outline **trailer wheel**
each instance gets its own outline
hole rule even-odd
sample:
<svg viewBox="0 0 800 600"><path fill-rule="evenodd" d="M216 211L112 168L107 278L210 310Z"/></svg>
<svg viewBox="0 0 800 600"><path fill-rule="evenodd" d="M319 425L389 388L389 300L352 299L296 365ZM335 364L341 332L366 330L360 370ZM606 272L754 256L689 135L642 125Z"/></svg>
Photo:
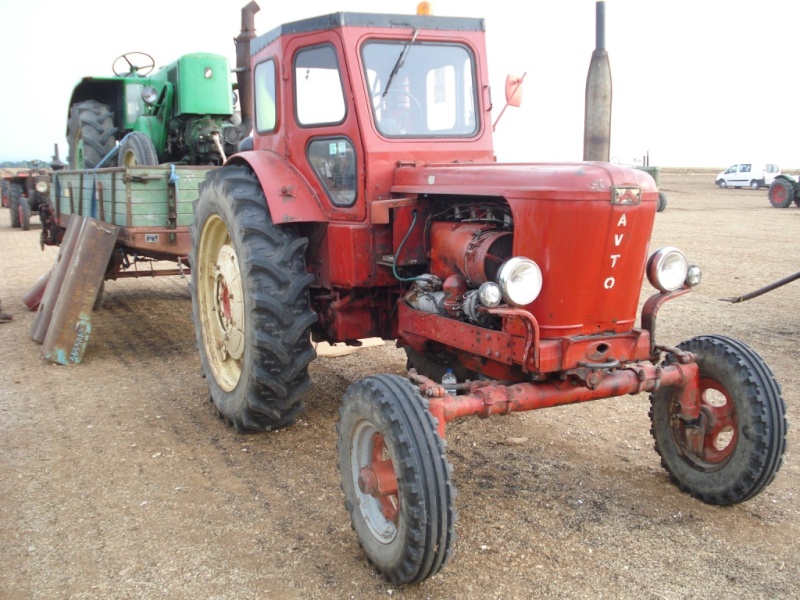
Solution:
<svg viewBox="0 0 800 600"><path fill-rule="evenodd" d="M142 132L131 132L124 137L120 143L118 161L118 165L125 167L158 165L158 159L156 150L150 138Z"/></svg>
<svg viewBox="0 0 800 600"><path fill-rule="evenodd" d="M787 208L795 199L795 191L792 183L784 179L776 179L770 186L768 192L768 197L772 206L776 208Z"/></svg>
<svg viewBox="0 0 800 600"><path fill-rule="evenodd" d="M95 168L98 164L116 145L116 127L114 126L113 115L108 105L92 100L88 100L74 104L70 109L70 114L68 123L69 169L88 169Z"/></svg>
<svg viewBox="0 0 800 600"><path fill-rule="evenodd" d="M427 402L407 379L394 375L375 375L352 384L345 393L340 410L337 447L345 504L358 539L368 558L386 579L396 585L419 582L435 574L445 565L452 553L455 536L454 526L457 516L454 506L455 489L451 477L452 468L445 455L445 443L438 434L436 422L428 410Z"/></svg>
<svg viewBox="0 0 800 600"><path fill-rule="evenodd" d="M18 183L11 182L9 188L9 204L11 227L14 228L21 228L20 215L20 205L27 202L27 201L23 194L23 187Z"/></svg>
<svg viewBox="0 0 800 600"><path fill-rule="evenodd" d="M220 413L239 430L273 430L292 424L303 408L302 394L311 386L307 365L316 357L310 339L310 328L318 320L309 305L309 286L314 277L306 271L304 253L308 242L291 226L276 226L272 222L264 195L257 178L246 167L219 168L208 174L200 189L200 197L195 203L194 223L191 228L192 248L191 252L193 316L201 361L212 399Z"/></svg>
<svg viewBox="0 0 800 600"><path fill-rule="evenodd" d="M23 196L18 203L18 211L19 225L22 230L26 231L30 230L31 208L28 199Z"/></svg>
<svg viewBox="0 0 800 600"><path fill-rule="evenodd" d="M662 465L681 490L709 504L730 505L747 500L758 494L770 483L781 466L786 444L787 421L780 387L769 368L757 353L741 342L722 336L700 336L681 343L678 347L695 355L699 369L700 418L690 424L681 419L679 397L673 388L663 388L651 395L651 430Z"/></svg>

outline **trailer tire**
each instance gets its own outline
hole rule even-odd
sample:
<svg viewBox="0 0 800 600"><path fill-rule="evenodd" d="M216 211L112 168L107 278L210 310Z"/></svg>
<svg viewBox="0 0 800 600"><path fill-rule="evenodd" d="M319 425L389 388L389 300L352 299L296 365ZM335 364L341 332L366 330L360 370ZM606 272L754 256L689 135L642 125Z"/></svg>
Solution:
<svg viewBox="0 0 800 600"><path fill-rule="evenodd" d="M768 197L771 205L776 208L785 208L791 205L795 199L795 191L792 183L784 179L776 179L771 184L768 191Z"/></svg>
<svg viewBox="0 0 800 600"><path fill-rule="evenodd" d="M429 411L427 402L412 383L400 376L384 374L368 377L352 384L343 396L337 432L338 460L346 508L350 515L352 526L368 558L385 578L395 585L417 583L435 574L445 566L453 551L457 515L454 505L456 491L452 482L452 468L445 455L446 445L438 433L437 422ZM381 492L377 487L367 488L371 481L390 484ZM390 468L381 472L380 465Z"/></svg>
<svg viewBox="0 0 800 600"><path fill-rule="evenodd" d="M730 505L748 500L758 494L770 483L781 466L786 444L787 421L786 410L779 385L769 368L759 355L742 342L722 336L700 336L681 343L677 348L694 354L699 368L700 417L696 422L702 435L702 449L693 449L686 436L694 428L680 418L680 400L675 388L663 387L650 396L651 433L655 440L655 448L672 481L683 491L708 504Z"/></svg>
<svg viewBox="0 0 800 600"><path fill-rule="evenodd" d="M201 363L215 407L239 432L275 430L292 424L303 409L303 394L311 385L307 366L316 357L310 338L310 328L318 320L310 308L309 289L314 277L307 272L304 256L308 241L291 225L276 226L272 222L264 194L256 176L247 167L230 166L210 171L200 187L200 197L195 202L194 222L191 228L192 249L190 257L193 316Z"/></svg>
<svg viewBox="0 0 800 600"><path fill-rule="evenodd" d="M116 144L116 135L117 129L114 124L113 115L108 105L94 100L87 100L71 105L67 133L69 152L68 162L70 169L88 169L95 168L106 155L113 150Z"/></svg>
<svg viewBox="0 0 800 600"><path fill-rule="evenodd" d="M118 165L123 167L142 166L153 166L159 164L156 150L150 138L142 132L131 132L124 137L120 143L118 161Z"/></svg>
<svg viewBox="0 0 800 600"><path fill-rule="evenodd" d="M23 194L23 187L18 183L10 183L9 190L9 204L11 227L14 228L21 228L20 213L20 205L27 202L27 200Z"/></svg>
<svg viewBox="0 0 800 600"><path fill-rule="evenodd" d="M22 197L18 204L18 212L19 224L20 228L24 231L30 230L31 210L30 204L27 198Z"/></svg>

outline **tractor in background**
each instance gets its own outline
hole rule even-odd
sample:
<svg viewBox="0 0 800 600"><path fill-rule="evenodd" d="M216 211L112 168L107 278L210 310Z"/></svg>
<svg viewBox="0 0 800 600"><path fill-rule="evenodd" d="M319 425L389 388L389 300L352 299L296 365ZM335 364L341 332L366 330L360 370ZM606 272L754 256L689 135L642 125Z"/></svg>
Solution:
<svg viewBox="0 0 800 600"><path fill-rule="evenodd" d="M118 57L112 65L113 77L84 77L73 90L69 104L67 134L69 152L68 161L69 169L92 169L101 166L117 166L109 163L114 151L118 151L116 164L120 166L155 165L168 162L191 165L220 165L234 152L239 141L249 133L250 124L243 123L234 109L237 99L233 88L228 60L224 56L202 53L188 54L154 71L155 62L151 56L142 52L131 52Z"/></svg>

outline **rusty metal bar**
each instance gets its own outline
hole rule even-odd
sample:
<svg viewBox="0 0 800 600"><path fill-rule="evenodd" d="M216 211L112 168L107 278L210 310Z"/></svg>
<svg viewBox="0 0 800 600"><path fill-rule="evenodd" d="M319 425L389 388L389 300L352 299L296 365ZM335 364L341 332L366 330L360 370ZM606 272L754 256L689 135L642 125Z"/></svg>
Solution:
<svg viewBox="0 0 800 600"><path fill-rule="evenodd" d="M92 331L91 320L92 309L117 239L118 227L89 218L85 218L81 225L71 257L65 269L65 275L54 306L52 317L43 344L42 354L45 359L61 364L77 364L81 362Z"/></svg>

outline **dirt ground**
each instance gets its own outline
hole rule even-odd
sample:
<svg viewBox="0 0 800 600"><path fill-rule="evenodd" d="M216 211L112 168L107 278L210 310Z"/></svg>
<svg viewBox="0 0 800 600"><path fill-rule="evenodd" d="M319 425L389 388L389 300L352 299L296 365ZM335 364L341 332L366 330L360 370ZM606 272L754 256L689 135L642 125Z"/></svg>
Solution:
<svg viewBox="0 0 800 600"><path fill-rule="evenodd" d="M54 262L56 248L38 249L39 225L27 232L11 228L7 209L0 211L0 301L15 318L0 329L0 598L408 598L586 598L800 598L800 443L792 428L783 465L772 485L751 501L729 508L710 507L681 493L662 470L649 433L647 396L642 395L481 420L469 419L448 425L448 457L453 464L459 515L455 553L444 571L419 586L396 589L382 580L362 555L344 508L335 453L338 401L350 382L378 372L404 373L404 355L390 343L338 358L320 358L310 367L315 384L300 422L287 430L265 435L239 435L218 418L201 377L191 320L191 300L186 281L176 276L107 282L105 306L93 315L93 332L82 364L67 367L45 362L29 333L34 318L21 299ZM800 336L799 281L740 305L721 302L798 271L799 208L773 209L764 190L718 190L711 172L664 170L660 179L669 207L657 216L652 248L674 244L704 269L704 282L690 295L666 304L659 313L658 342L674 345L695 335L717 333L740 338L762 354L780 381L791 422L799 423L800 375L795 371ZM654 291L645 283L642 300Z"/></svg>

